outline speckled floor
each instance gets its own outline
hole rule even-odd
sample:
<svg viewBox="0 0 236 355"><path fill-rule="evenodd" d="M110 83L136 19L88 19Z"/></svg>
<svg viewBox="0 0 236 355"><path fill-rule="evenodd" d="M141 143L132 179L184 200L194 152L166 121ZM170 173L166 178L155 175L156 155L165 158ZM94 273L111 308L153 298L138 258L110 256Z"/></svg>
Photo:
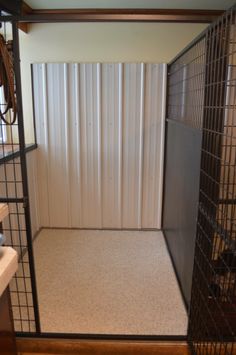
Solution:
<svg viewBox="0 0 236 355"><path fill-rule="evenodd" d="M117 334L170 335L186 335L187 317L178 286L164 240L161 232L70 230L57 230L43 229L38 236L34 243L37 282L42 332Z"/></svg>

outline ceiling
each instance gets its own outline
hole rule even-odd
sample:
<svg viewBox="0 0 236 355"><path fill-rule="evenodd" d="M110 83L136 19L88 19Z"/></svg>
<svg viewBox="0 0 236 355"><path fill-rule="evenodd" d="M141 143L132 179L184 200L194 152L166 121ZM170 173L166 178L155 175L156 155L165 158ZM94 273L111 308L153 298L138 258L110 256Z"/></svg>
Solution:
<svg viewBox="0 0 236 355"><path fill-rule="evenodd" d="M34 9L47 9L84 8L149 8L172 9L201 9L222 10L227 9L235 4L235 0L25 0L26 3Z"/></svg>

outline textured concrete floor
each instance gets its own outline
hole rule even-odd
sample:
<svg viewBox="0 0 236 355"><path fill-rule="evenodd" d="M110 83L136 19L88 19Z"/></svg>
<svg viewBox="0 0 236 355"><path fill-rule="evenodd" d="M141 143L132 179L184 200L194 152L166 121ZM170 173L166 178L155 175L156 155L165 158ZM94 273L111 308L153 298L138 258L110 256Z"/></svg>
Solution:
<svg viewBox="0 0 236 355"><path fill-rule="evenodd" d="M157 232L70 230L55 230L43 229L34 243L37 282L41 323L43 332L122 334L186 335L187 317L175 276L161 231Z"/></svg>

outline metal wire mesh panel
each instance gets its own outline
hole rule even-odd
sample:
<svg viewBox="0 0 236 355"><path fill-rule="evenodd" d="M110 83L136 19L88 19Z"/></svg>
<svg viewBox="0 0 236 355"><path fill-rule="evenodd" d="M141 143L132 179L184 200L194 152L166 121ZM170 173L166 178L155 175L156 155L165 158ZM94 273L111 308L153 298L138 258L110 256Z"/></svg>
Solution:
<svg viewBox="0 0 236 355"><path fill-rule="evenodd" d="M168 119L171 119L179 121L191 127L200 129L202 126L203 106L204 98L205 72L205 39L204 37L198 41L181 56L169 67L168 90Z"/></svg>
<svg viewBox="0 0 236 355"><path fill-rule="evenodd" d="M18 270L10 284L10 290L13 314L15 331L25 331L30 332L35 331L35 320L32 294L31 277L29 264L28 249L26 230L24 203L22 202L8 202L11 201L23 201L22 185L22 181L20 169L20 158L14 158L5 162L1 162L0 170L1 184L1 200L8 203L10 213L8 217L3 220L3 230L6 237L6 245L12 246L18 253L19 261ZM1 143L1 146L4 150L4 143Z"/></svg>
<svg viewBox="0 0 236 355"><path fill-rule="evenodd" d="M201 36L185 50L176 57L168 67L167 108L166 139L164 191L163 208L163 228L168 247L174 263L180 286L185 303L189 306L190 302L196 230L197 207L199 191L199 176L201 152L201 131L203 116L205 79L205 62L206 58L205 45L205 37ZM176 207L178 204L178 212Z"/></svg>
<svg viewBox="0 0 236 355"><path fill-rule="evenodd" d="M194 354L232 354L235 349L236 321L236 233L235 225L236 213L235 209L236 195L236 110L235 106L236 68L236 55L235 8L223 16L217 23L210 27L206 33L206 62L204 108L202 126L202 137L200 187L196 243L190 316L189 323L189 337Z"/></svg>
<svg viewBox="0 0 236 355"><path fill-rule="evenodd" d="M9 98L9 94L3 83L3 74L6 69L2 69L5 64L3 58L2 50L0 55L1 75L0 100L0 109L1 113L0 126L0 202L7 203L9 207L9 216L4 219L2 225L3 232L6 237L6 241L5 245L12 246L18 253L18 259L19 261L18 270L10 283L10 290L15 331L18 332L37 332L37 300L34 279L34 271L32 259L31 233L29 209L27 189L27 179L25 159L25 153L24 131L21 101L20 81L19 70L18 31L15 24L13 27L13 39L14 41L12 54L14 61L15 76L14 81L14 90L17 101L17 118L13 124L7 124L12 123L13 109L6 110L7 106L13 106ZM12 34L8 28L8 32L4 31L4 44L7 39L12 39Z"/></svg>

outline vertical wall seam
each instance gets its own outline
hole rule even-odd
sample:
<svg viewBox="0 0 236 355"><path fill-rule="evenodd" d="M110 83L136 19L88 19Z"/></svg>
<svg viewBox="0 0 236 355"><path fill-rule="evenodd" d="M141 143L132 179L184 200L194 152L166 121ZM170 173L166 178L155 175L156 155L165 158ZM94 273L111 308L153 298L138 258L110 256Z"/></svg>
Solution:
<svg viewBox="0 0 236 355"><path fill-rule="evenodd" d="M70 168L69 147L69 106L68 99L69 101L68 89L69 91L68 84L69 86L68 77L68 64L64 62L63 66L64 86L64 115L65 135L65 147L66 167L66 186L65 186L67 194L66 196L67 208L67 222L69 227L71 228L71 217L70 202L71 198L70 193Z"/></svg>
<svg viewBox="0 0 236 355"><path fill-rule="evenodd" d="M81 117L81 123L83 119L84 133L84 142L81 142L82 144L84 143L84 156L86 153L86 157L82 156L82 159L84 163L84 167L83 171L84 173L82 176L82 182L85 186L83 190L87 192L88 184L87 185L88 165L88 136L86 122L86 64L81 64L83 65L79 67L83 69L83 94L84 92L83 99L83 114ZM87 228L87 223L85 223L86 219L85 218L84 212L87 208L87 199L83 197L86 195L82 192L82 204L83 208L81 212L82 212L83 226Z"/></svg>
<svg viewBox="0 0 236 355"><path fill-rule="evenodd" d="M141 87L140 94L140 115L139 136L139 180L138 185L139 183L138 190L138 228L142 228L142 202L143 180L143 156L144 148L143 150L144 142L144 108L145 86L145 68L146 68L144 63L141 63L141 78L140 89Z"/></svg>
<svg viewBox="0 0 236 355"><path fill-rule="evenodd" d="M97 133L98 145L98 153L97 151L98 157L98 195L99 215L99 223L101 228L103 228L103 218L102 205L103 207L102 200L102 166L103 168L102 159L102 151L101 147L102 141L102 124L101 120L102 92L102 88L101 67L101 63L97 63L97 123L98 129Z"/></svg>
<svg viewBox="0 0 236 355"><path fill-rule="evenodd" d="M149 73L150 77L149 84L149 102L150 108L148 114L149 114L148 123L148 133L147 164L147 169L148 175L147 173L146 190L146 207L147 209L147 204L150 208L154 207L154 202L155 198L153 194L153 192L151 198L150 195L150 190L151 192L154 185L152 181L152 174L153 170L155 171L151 162L150 156L152 156L152 152L154 152L158 136L155 133L154 140L152 134L154 119L155 114L152 111L153 106L153 102L152 98L154 91L155 87L158 91L158 89L154 84L156 72L154 75L153 70L156 67L152 64L149 64ZM153 218L153 214L157 211L152 211L152 215L151 217L151 213L145 216L146 218L146 225L150 223L154 224ZM152 143L155 142L153 147Z"/></svg>
<svg viewBox="0 0 236 355"><path fill-rule="evenodd" d="M123 68L123 64L119 62L118 67L118 77L119 75L118 83L119 81L118 88L118 105L119 109L118 114L118 121L119 127L118 125L119 137L118 139L119 143L119 153L118 174L118 194L119 202L118 200L119 218L119 225L121 229L123 227L122 208L122 200L123 190L122 186L123 156L123 121L122 123L123 117L123 100L124 90L123 83L124 85L123 75L124 73Z"/></svg>
<svg viewBox="0 0 236 355"><path fill-rule="evenodd" d="M45 148L47 156L46 165L46 171L47 181L45 181L46 185L47 196L48 218L48 223L50 227L51 225L50 206L49 199L50 195L49 194L49 190L50 172L48 168L50 165L49 143L49 135L48 114L48 103L47 96L48 98L47 81L47 64L43 62L42 67L42 71L43 91L43 98L44 128L45 144Z"/></svg>
<svg viewBox="0 0 236 355"><path fill-rule="evenodd" d="M76 164L76 180L78 183L78 193L79 209L78 213L79 217L79 224L78 222L79 227L82 227L82 203L81 182L82 177L81 166L81 128L80 101L80 83L79 68L79 64L75 63L74 65L75 77L75 115L76 137L76 151L77 155Z"/></svg>
<svg viewBox="0 0 236 355"><path fill-rule="evenodd" d="M94 114L94 109L95 101L97 105L97 97L94 98L94 85L94 64L86 64L87 70L90 73L88 74L89 80L88 90L89 92L88 100L90 104L90 108L89 109L91 114L90 119L88 130L87 129L88 135L88 142L89 162L88 167L89 165L88 176L91 173L92 180L91 185L91 190L89 187L88 191L89 201L94 200L97 206L98 204L98 192L94 190L98 185L98 181L97 176L95 173L96 156L93 151L95 151L94 146L97 147L96 144L98 142L94 142L94 138L97 137L97 132L95 132L96 118L96 114ZM92 215L94 219L94 205L91 209L91 206L89 202L89 209L93 211ZM95 75L95 80L97 80L97 71ZM97 85L95 82L95 89ZM92 224L93 226L94 221L93 219ZM96 195L96 200L94 199ZM87 120L87 117L84 118Z"/></svg>

